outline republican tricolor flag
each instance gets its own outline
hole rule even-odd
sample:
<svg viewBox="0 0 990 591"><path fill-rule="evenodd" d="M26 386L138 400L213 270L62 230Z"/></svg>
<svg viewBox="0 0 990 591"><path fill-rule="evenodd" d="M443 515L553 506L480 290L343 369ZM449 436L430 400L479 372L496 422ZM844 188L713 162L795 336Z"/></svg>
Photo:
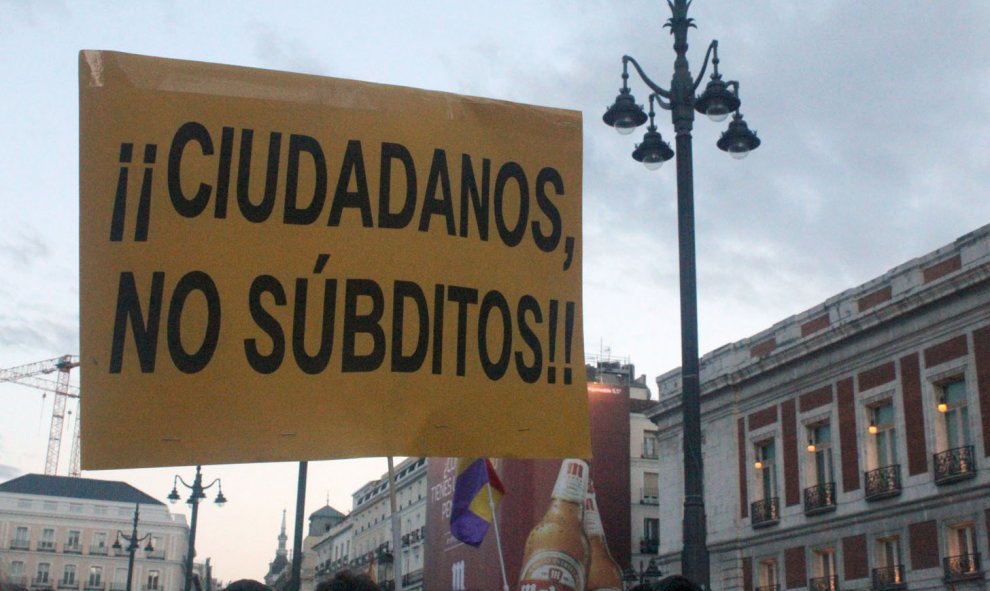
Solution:
<svg viewBox="0 0 990 591"><path fill-rule="evenodd" d="M505 493L505 489L491 461L486 458L461 458L458 463L450 521L451 532L455 538L465 543L476 547L481 544L494 518L494 507Z"/></svg>

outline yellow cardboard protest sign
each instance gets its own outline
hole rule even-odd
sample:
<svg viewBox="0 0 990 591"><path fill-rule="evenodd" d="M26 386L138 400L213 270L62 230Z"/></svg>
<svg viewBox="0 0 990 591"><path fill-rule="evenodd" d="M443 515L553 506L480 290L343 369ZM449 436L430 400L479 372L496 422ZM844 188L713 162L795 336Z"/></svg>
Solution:
<svg viewBox="0 0 990 591"><path fill-rule="evenodd" d="M80 203L82 468L99 469L397 455L534 457L585 457L590 454L582 327L581 290L582 121L577 112L354 81L99 51L80 52Z"/></svg>

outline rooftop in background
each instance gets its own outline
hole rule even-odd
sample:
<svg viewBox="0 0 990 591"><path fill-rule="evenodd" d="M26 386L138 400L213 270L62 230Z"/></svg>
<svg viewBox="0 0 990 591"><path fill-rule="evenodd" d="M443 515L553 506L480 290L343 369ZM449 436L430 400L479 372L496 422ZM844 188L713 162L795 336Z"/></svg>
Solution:
<svg viewBox="0 0 990 591"><path fill-rule="evenodd" d="M902 264L861 285L847 290L810 309L790 317L755 335L721 347L704 355L700 363L700 374L703 393L767 370L815 350L821 350L853 333L857 333L984 281L990 277L990 223L958 238L952 243ZM660 401L669 401L681 392L680 367L656 377Z"/></svg>
<svg viewBox="0 0 990 591"><path fill-rule="evenodd" d="M74 498L129 503L140 503L146 505L164 505L164 503L124 482L99 480L86 478L32 474L26 474L0 484L0 493L5 493Z"/></svg>

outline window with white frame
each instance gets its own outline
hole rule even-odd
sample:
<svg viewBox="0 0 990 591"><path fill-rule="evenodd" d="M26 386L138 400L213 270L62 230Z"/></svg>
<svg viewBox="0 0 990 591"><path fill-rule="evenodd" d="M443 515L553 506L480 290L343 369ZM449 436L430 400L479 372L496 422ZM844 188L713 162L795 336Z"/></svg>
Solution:
<svg viewBox="0 0 990 591"><path fill-rule="evenodd" d="M658 473L652 472L645 472L643 475L643 480L642 503L655 504L659 502L659 478Z"/></svg>
<svg viewBox="0 0 990 591"><path fill-rule="evenodd" d="M968 558L973 557L977 552L976 547L975 528L973 522L957 523L949 526L947 539L948 545L948 556L958 558L963 558L964 560L957 560L962 567L964 572L976 572L976 561Z"/></svg>
<svg viewBox="0 0 990 591"><path fill-rule="evenodd" d="M642 458L658 458L657 445L657 432L653 431L644 431Z"/></svg>
<svg viewBox="0 0 990 591"><path fill-rule="evenodd" d="M55 530L51 528L44 528L38 546L38 550L54 550L55 544Z"/></svg>
<svg viewBox="0 0 990 591"><path fill-rule="evenodd" d="M107 541L107 532L94 532L91 543L90 552L96 551L98 553L102 554L106 553Z"/></svg>
<svg viewBox="0 0 990 591"><path fill-rule="evenodd" d="M961 378L956 378L938 385L938 409L942 415L941 428L939 435L939 442L943 450L954 449L970 445L972 440L970 431L966 384L965 380Z"/></svg>
<svg viewBox="0 0 990 591"><path fill-rule="evenodd" d="M754 464L758 486L758 490L762 493L762 499L765 500L773 498L777 496L777 480L775 464L775 441L771 439L760 442L756 444L755 454L756 460Z"/></svg>
<svg viewBox="0 0 990 591"><path fill-rule="evenodd" d="M76 564L66 564L63 569L62 584L67 585L75 585L76 579Z"/></svg>
<svg viewBox="0 0 990 591"><path fill-rule="evenodd" d="M24 576L24 561L15 560L10 563L9 572L11 578L15 580L16 583L18 578L19 579Z"/></svg>
<svg viewBox="0 0 990 591"><path fill-rule="evenodd" d="M29 538L28 527L24 526L16 526L15 533L13 541L15 547L20 548L26 548L29 543Z"/></svg>
<svg viewBox="0 0 990 591"><path fill-rule="evenodd" d="M872 469L882 468L898 464L897 455L897 434L894 407L891 401L887 400L869 408L869 426L868 430L873 436L868 438L869 458L869 463Z"/></svg>
<svg viewBox="0 0 990 591"><path fill-rule="evenodd" d="M894 535L883 537L877 540L877 561L879 569L889 569L889 581L895 583L901 583L902 572L900 568L901 562L901 550L899 536Z"/></svg>
<svg viewBox="0 0 990 591"><path fill-rule="evenodd" d="M37 566L36 575L36 579L35 579L37 583L47 583L49 580L51 566L50 563L44 562L40 562Z"/></svg>
<svg viewBox="0 0 990 591"><path fill-rule="evenodd" d="M810 453L810 464L808 472L809 485L822 485L834 482L834 470L831 431L830 424L826 422L812 425L808 427L808 449Z"/></svg>
<svg viewBox="0 0 990 591"><path fill-rule="evenodd" d="M102 566L94 565L90 567L89 573L89 577L87 583L87 587L91 588L100 587L102 586L103 570Z"/></svg>
<svg viewBox="0 0 990 591"><path fill-rule="evenodd" d="M764 559L759 562L758 577L758 589L761 591L777 591L778 587L777 567L777 563L775 559Z"/></svg>
<svg viewBox="0 0 990 591"><path fill-rule="evenodd" d="M160 570L149 570L147 578L147 590L155 590L159 588L160 580Z"/></svg>
<svg viewBox="0 0 990 591"><path fill-rule="evenodd" d="M829 547L815 549L813 552L813 561L812 568L815 577L822 580L827 584L823 585L817 585L814 589L835 589L835 585L836 569L834 548Z"/></svg>
<svg viewBox="0 0 990 591"><path fill-rule="evenodd" d="M65 551L79 551L81 544L80 538L82 533L78 530L69 530L67 536L65 547Z"/></svg>

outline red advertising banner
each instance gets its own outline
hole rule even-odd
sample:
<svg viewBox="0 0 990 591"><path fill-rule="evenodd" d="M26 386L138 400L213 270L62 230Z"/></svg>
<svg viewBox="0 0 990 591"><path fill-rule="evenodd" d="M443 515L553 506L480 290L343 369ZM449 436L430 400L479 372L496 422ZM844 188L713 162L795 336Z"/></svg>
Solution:
<svg viewBox="0 0 990 591"><path fill-rule="evenodd" d="M599 589L621 589L621 568L630 563L630 465L629 392L626 386L588 383L588 396L593 457L589 463L581 460L492 460L506 492L496 510L497 531L508 584L512 591L591 591ZM478 548L462 543L451 534L450 523L458 465L458 458L437 458L429 463L424 588L434 591L501 591L503 578L495 527L491 527Z"/></svg>

